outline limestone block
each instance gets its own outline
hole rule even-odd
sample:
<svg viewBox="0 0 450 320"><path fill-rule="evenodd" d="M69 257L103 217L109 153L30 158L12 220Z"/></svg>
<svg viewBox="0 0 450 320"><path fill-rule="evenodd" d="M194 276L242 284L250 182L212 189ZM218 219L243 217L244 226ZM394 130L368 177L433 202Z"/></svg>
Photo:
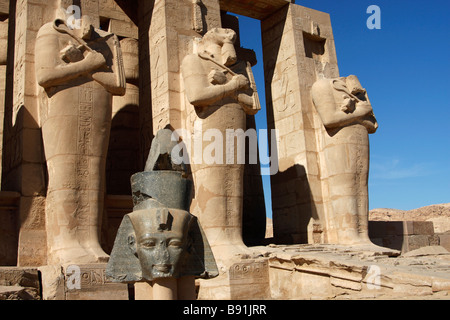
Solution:
<svg viewBox="0 0 450 320"><path fill-rule="evenodd" d="M344 279L340 278L330 277L330 284L335 287L338 287L346 289L350 289L356 291L360 291L362 290L362 286L361 282L357 281L352 281L348 279Z"/></svg>
<svg viewBox="0 0 450 320"><path fill-rule="evenodd" d="M0 13L4 14L8 14L9 12L9 4L10 0L1 0L0 3Z"/></svg>
<svg viewBox="0 0 450 320"><path fill-rule="evenodd" d="M436 279L432 281L432 291L435 292L443 291L450 292L450 280Z"/></svg>
<svg viewBox="0 0 450 320"><path fill-rule="evenodd" d="M444 247L445 248L449 251L450 251L450 233L445 233L443 234L439 234L439 242L440 246Z"/></svg>
<svg viewBox="0 0 450 320"><path fill-rule="evenodd" d="M405 239L404 241L405 236L401 235L396 235L392 236L386 236L381 239L381 243L380 245L384 247L393 249L398 250L402 250L404 243Z"/></svg>
<svg viewBox="0 0 450 320"><path fill-rule="evenodd" d="M394 272L391 274L392 280L394 293L401 293L410 296L423 296L432 294L432 284L433 280L428 276L424 275L407 273L398 272Z"/></svg>
<svg viewBox="0 0 450 320"><path fill-rule="evenodd" d="M4 266L17 264L17 250L18 236L17 232L18 220L17 218L20 198L20 194L15 192L0 191L0 265Z"/></svg>
<svg viewBox="0 0 450 320"><path fill-rule="evenodd" d="M0 267L0 300L41 300L41 294L39 277L39 273L37 269L31 268L9 267Z"/></svg>
<svg viewBox="0 0 450 320"><path fill-rule="evenodd" d="M53 265L39 266L39 270L41 274L42 300L65 300L65 281L62 267Z"/></svg>
<svg viewBox="0 0 450 320"><path fill-rule="evenodd" d="M229 277L230 281L230 295L232 300L261 299L266 299L270 298L269 272L268 261L251 261L239 263L236 263L230 267Z"/></svg>
<svg viewBox="0 0 450 320"><path fill-rule="evenodd" d="M433 222L431 221L414 221L413 224L413 231L415 235L434 235L434 229Z"/></svg>
<svg viewBox="0 0 450 320"><path fill-rule="evenodd" d="M62 270L64 277L64 282L65 300L128 300L128 288L127 284L109 282L106 278L106 269L107 263L103 264L65 265Z"/></svg>
<svg viewBox="0 0 450 320"><path fill-rule="evenodd" d="M402 252L406 252L414 250L422 247L429 246L429 236L425 235L409 235L404 237L404 242L402 248Z"/></svg>

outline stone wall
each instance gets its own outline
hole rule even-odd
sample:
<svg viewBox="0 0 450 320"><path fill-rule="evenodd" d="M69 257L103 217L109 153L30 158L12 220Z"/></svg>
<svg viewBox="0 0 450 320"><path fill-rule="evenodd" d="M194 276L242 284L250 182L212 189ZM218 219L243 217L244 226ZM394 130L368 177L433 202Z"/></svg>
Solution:
<svg viewBox="0 0 450 320"><path fill-rule="evenodd" d="M373 243L385 247L399 250L403 253L428 246L442 245L449 250L448 244L445 240L445 235L435 234L433 224L431 221L369 221L369 235Z"/></svg>
<svg viewBox="0 0 450 320"><path fill-rule="evenodd" d="M449 253L445 250L430 250L431 253L420 253L394 258L378 253L365 252L361 250L355 251L350 248L328 245L313 245L297 246L277 247L277 251L269 258L271 299L343 299L348 300L363 299L394 299L448 299L447 295L450 289L450 279L448 275L449 266L448 261Z"/></svg>
<svg viewBox="0 0 450 320"><path fill-rule="evenodd" d="M328 14L291 4L262 20L262 36L264 59L268 129L277 129L277 152L279 172L271 177L274 236L279 243L319 243L327 241L333 241L333 237L327 231L326 218L327 200L320 158L322 127L319 117L313 106L310 94L310 90L314 82L320 77L332 78L339 76L330 19Z"/></svg>

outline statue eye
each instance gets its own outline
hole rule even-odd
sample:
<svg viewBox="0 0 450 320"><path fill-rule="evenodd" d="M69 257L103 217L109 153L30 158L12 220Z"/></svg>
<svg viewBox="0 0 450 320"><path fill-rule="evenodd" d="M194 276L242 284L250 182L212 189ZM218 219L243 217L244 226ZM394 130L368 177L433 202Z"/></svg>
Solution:
<svg viewBox="0 0 450 320"><path fill-rule="evenodd" d="M169 241L168 246L173 247L182 247L182 241L181 241L177 239L173 239Z"/></svg>
<svg viewBox="0 0 450 320"><path fill-rule="evenodd" d="M155 247L156 244L154 240L150 239L145 239L147 240L144 240L140 242L140 246L146 248L151 248Z"/></svg>

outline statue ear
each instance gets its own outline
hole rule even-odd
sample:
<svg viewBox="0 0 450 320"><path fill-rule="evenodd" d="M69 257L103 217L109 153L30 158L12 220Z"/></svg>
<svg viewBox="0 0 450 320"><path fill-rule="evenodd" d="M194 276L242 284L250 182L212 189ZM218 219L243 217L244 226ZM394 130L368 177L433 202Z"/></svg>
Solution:
<svg viewBox="0 0 450 320"><path fill-rule="evenodd" d="M129 248L133 254L137 257L137 251L136 238L134 232L133 233L129 235L127 241Z"/></svg>
<svg viewBox="0 0 450 320"><path fill-rule="evenodd" d="M206 237L197 218L193 216L189 224L188 237L188 244L186 248L188 255L181 270L182 276L192 275L203 278L214 278L219 274L215 259Z"/></svg>
<svg viewBox="0 0 450 320"><path fill-rule="evenodd" d="M142 280L142 272L140 263L136 253L136 238L132 223L128 215L125 215L119 228L106 270L106 275L108 279L114 282L137 282Z"/></svg>

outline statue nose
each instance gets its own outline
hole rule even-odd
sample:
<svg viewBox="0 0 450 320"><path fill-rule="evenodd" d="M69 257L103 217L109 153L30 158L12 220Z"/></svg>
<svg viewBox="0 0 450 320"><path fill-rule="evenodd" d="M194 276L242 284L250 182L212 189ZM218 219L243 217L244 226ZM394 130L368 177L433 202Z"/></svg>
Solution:
<svg viewBox="0 0 450 320"><path fill-rule="evenodd" d="M165 241L161 240L158 246L158 248L156 256L157 261L163 264L166 264L168 261L169 263L170 255L168 251L167 245Z"/></svg>

